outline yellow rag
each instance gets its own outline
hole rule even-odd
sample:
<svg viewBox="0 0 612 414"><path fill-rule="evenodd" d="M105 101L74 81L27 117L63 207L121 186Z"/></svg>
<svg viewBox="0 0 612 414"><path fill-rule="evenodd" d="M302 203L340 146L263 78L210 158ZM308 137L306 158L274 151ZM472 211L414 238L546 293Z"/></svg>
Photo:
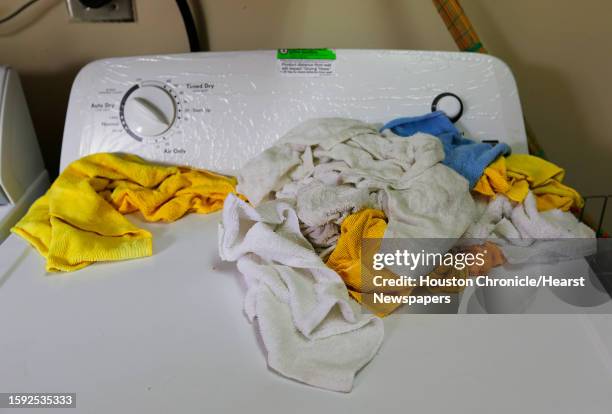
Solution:
<svg viewBox="0 0 612 414"><path fill-rule="evenodd" d="M379 316L384 317L396 310L402 304L396 303L380 303L374 300L374 293L405 296L410 295L414 287L396 289L392 287L384 288L374 286L373 281L374 276L380 276L386 280L399 278L394 273L385 268L375 272L371 262L374 254L378 252L387 226L387 220L383 211L372 209L364 209L345 218L341 225L341 232L336 247L325 264L338 273L347 286L350 295L356 300ZM450 266L439 266L429 274L429 278L440 279L463 279L475 275L484 275L492 268L505 263L505 257L498 246L487 241L482 245L470 246L462 248L461 252L477 254L484 253L484 262L482 266L475 265L461 269ZM457 293L464 289L453 287L443 287L439 288L429 288L433 292ZM362 247L365 253L364 261L362 264ZM363 245L362 239L371 239Z"/></svg>
<svg viewBox="0 0 612 414"><path fill-rule="evenodd" d="M385 214L381 210L365 209L345 217L341 225L341 232L336 246L325 264L337 272L346 284L350 294L353 298L367 307L379 316L386 316L401 305L394 303L388 304L373 302L373 292L382 292L381 287L375 287L372 282L375 275L372 274L373 266L367 264L361 265L362 239L374 239L363 246L373 254L366 254L365 258L370 258L380 249L380 241L383 237L387 226ZM383 269L375 273L386 279L396 279L396 275L387 269ZM414 288L409 288L394 292L384 292L390 294L408 295Z"/></svg>
<svg viewBox="0 0 612 414"><path fill-rule="evenodd" d="M47 271L73 271L84 267L94 262L120 260L152 255L152 234L134 225L121 214L140 211L146 220L170 222L178 219L189 212L208 213L221 209L226 195L235 191L236 179L205 171L179 167L152 164L132 155L101 153L85 157L70 164L51 186L47 193L35 202L27 213L11 230L28 241L47 259L46 266Z"/></svg>
<svg viewBox="0 0 612 414"><path fill-rule="evenodd" d="M535 156L524 154L515 154L508 157L501 157L484 170L483 175L474 188L475 191L486 196L493 197L497 194L505 194L511 201L522 202L530 190L535 194L538 211L544 211L556 208L566 211L573 206L580 208L585 204L578 191L562 183L566 171L554 164Z"/></svg>

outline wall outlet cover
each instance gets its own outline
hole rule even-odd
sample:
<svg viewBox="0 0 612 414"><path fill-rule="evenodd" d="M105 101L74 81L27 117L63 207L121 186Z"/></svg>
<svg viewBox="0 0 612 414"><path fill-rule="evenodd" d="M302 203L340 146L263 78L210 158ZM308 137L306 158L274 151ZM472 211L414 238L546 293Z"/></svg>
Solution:
<svg viewBox="0 0 612 414"><path fill-rule="evenodd" d="M71 21L80 22L135 22L135 14L134 5L132 0L112 0L105 4L99 7L88 7L79 0L66 0L66 4Z"/></svg>

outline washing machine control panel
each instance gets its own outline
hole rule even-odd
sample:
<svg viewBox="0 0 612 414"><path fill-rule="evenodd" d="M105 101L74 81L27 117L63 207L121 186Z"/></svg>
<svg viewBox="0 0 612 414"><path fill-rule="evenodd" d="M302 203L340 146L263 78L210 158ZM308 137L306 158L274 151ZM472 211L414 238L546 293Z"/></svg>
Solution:
<svg viewBox="0 0 612 414"><path fill-rule="evenodd" d="M119 109L120 122L124 129L130 136L139 141L146 139L154 139L167 133L174 125L181 120L182 105L174 88L167 84L158 82L142 82L131 87L122 98Z"/></svg>
<svg viewBox="0 0 612 414"><path fill-rule="evenodd" d="M80 135L80 153L109 152L125 152L137 154L147 158L169 163L197 165L202 156L200 143L209 135L206 130L211 123L213 112L212 107L218 99L211 95L216 83L202 76L185 78L178 76L162 78L158 77L148 78L135 77L114 82L102 82L89 94L77 117L78 122L82 124Z"/></svg>
<svg viewBox="0 0 612 414"><path fill-rule="evenodd" d="M232 174L297 124L307 119L321 117L347 117L380 124L398 117L421 115L432 110L432 100L445 91L458 95L465 106L457 127L476 140L499 140L510 144L514 152L526 152L526 143L520 106L512 73L502 62L488 55L441 52L337 50L335 61L288 61L274 51L231 52L115 58L93 62L81 70L74 83L68 108L62 148L61 169L84 155L100 152L121 152L135 154L147 159L170 164L187 165ZM449 102L440 100L438 109L447 110Z"/></svg>

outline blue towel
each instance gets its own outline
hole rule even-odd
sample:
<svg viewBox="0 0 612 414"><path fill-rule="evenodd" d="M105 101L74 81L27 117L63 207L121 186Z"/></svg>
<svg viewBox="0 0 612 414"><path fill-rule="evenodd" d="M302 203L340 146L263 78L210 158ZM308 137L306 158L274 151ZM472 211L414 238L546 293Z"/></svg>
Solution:
<svg viewBox="0 0 612 414"><path fill-rule="evenodd" d="M437 111L420 116L395 119L385 124L381 130L389 129L397 135L407 137L420 132L430 134L439 138L444 147L445 157L443 163L465 177L469 181L470 189L474 187L482 175L485 168L502 155L508 155L511 151L510 147L504 143L493 144L479 143L463 137L459 131L442 111Z"/></svg>

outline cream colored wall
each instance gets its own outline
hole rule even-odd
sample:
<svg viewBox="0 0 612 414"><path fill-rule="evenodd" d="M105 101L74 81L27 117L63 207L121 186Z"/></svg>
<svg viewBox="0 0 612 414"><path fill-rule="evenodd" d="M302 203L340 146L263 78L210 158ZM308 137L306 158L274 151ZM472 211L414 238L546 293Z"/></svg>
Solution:
<svg viewBox="0 0 612 414"><path fill-rule="evenodd" d="M612 111L612 82L610 78L612 74L612 1L606 0L523 0L505 1L463 0L462 4L489 50L507 62L515 73L525 114L539 141L544 148L549 159L567 168L567 181L586 194L606 192L612 195L612 133L604 126Z"/></svg>
<svg viewBox="0 0 612 414"><path fill-rule="evenodd" d="M550 158L568 168L568 181L586 193L612 191L612 138L603 125L607 114L612 112L612 101L605 99L612 91L607 75L612 73L612 55L609 44L612 39L612 26L607 21L612 13L612 1L585 0L578 3L568 0L462 0L463 5L489 50L509 63L516 75L526 115ZM188 49L181 21L173 0L137 0L138 22L133 24L69 24L63 0L41 0L39 4L9 27L0 28L0 62L15 66L22 74L39 136L51 168L57 164L64 114L71 82L79 67L91 60L110 56L181 52ZM211 50L238 50L286 47L314 47L455 50L455 46L429 0L194 0L195 7L205 12ZM1 1L0 15L20 4L21 0Z"/></svg>

